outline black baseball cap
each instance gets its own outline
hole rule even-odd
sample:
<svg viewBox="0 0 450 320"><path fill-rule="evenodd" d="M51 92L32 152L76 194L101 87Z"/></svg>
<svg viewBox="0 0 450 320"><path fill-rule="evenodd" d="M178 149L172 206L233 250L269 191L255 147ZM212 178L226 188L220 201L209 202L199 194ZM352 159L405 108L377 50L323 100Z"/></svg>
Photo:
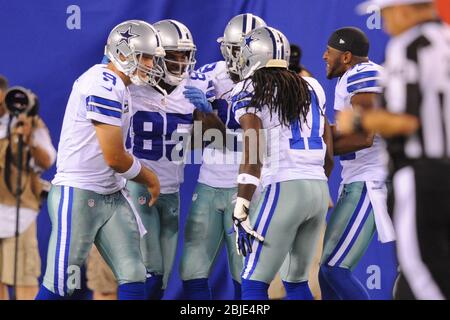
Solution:
<svg viewBox="0 0 450 320"><path fill-rule="evenodd" d="M345 27L335 31L330 37L328 42L328 46L335 49L343 52L348 51L352 53L353 55L361 57L367 57L369 52L369 41L365 33L361 29L354 27Z"/></svg>

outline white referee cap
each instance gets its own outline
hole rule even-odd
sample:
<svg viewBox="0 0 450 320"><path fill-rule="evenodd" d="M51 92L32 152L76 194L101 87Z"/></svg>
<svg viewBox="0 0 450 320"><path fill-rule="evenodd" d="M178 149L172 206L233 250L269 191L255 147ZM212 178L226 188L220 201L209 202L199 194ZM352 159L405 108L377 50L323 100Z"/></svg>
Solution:
<svg viewBox="0 0 450 320"><path fill-rule="evenodd" d="M432 0L370 0L362 3L356 7L357 12L362 15L370 13L368 10L372 7L375 9L381 9L392 6L399 5L417 4L422 3L431 3L434 1Z"/></svg>

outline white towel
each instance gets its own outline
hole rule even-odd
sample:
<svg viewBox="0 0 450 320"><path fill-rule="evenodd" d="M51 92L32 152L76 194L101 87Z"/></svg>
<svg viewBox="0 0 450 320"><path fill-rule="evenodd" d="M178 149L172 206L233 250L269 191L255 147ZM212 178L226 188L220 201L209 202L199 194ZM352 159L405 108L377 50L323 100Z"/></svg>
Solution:
<svg viewBox="0 0 450 320"><path fill-rule="evenodd" d="M374 216L379 240L383 243L394 241L396 238L392 220L389 215L387 208L387 190L385 182L379 181L366 181L367 192L374 211Z"/></svg>
<svg viewBox="0 0 450 320"><path fill-rule="evenodd" d="M133 203L128 190L126 189L122 189L121 192L129 204L132 209L133 212L137 223L141 239L147 232L147 231L144 225L143 224L138 212Z"/></svg>

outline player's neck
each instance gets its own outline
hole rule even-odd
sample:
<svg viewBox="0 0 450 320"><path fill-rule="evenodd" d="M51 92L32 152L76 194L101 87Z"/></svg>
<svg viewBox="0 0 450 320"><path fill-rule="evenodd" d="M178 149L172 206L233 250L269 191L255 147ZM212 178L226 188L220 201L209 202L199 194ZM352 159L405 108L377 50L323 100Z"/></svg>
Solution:
<svg viewBox="0 0 450 320"><path fill-rule="evenodd" d="M126 86L130 85L131 83L131 82L130 78L116 68L112 62L108 63L107 68L114 72L114 73L118 75L125 85Z"/></svg>
<svg viewBox="0 0 450 320"><path fill-rule="evenodd" d="M351 69L356 65L361 64L359 63L364 63L369 62L369 61L368 57L353 57L351 62L347 65L346 70L347 71Z"/></svg>

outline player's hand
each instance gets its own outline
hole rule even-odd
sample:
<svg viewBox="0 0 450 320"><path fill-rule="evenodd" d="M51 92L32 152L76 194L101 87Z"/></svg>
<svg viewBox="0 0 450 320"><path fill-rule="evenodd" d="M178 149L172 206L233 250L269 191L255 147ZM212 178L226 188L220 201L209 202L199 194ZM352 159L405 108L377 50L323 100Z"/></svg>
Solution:
<svg viewBox="0 0 450 320"><path fill-rule="evenodd" d="M262 242L264 241L264 238L255 231L253 229L250 225L248 217L248 213L249 211L248 206L244 205L240 202L239 197L234 211L233 218L233 222L236 235L236 246L238 254L245 257L248 253L252 253L252 244L255 239Z"/></svg>
<svg viewBox="0 0 450 320"><path fill-rule="evenodd" d="M206 95L199 89L195 87L189 86L185 86L185 90L183 92L185 98L189 100L198 110L204 113L209 113L213 111L211 103L207 100Z"/></svg>
<svg viewBox="0 0 450 320"><path fill-rule="evenodd" d="M159 180L157 176L153 171L149 170L148 169L149 172L147 182L148 180L147 187L149 194L150 192L151 197L148 205L150 207L154 205L158 198L160 193L160 184Z"/></svg>

